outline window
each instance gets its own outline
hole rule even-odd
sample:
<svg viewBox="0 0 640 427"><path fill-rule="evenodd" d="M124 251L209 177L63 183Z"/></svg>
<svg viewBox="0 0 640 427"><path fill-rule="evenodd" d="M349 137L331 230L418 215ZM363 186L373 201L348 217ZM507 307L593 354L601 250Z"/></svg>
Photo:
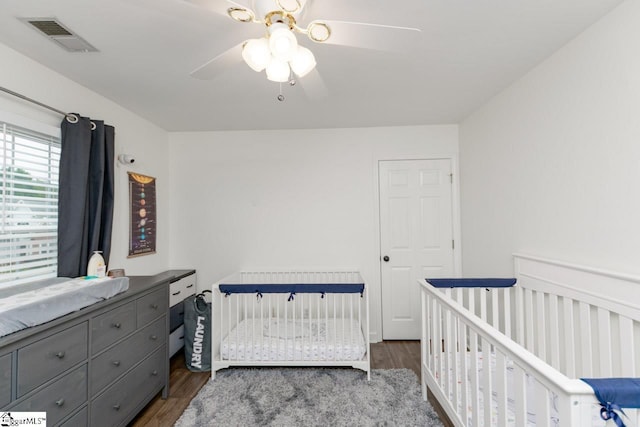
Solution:
<svg viewBox="0 0 640 427"><path fill-rule="evenodd" d="M60 138L0 121L0 232L0 288L24 283L39 279L56 276L57 263L58 184L60 152Z"/></svg>

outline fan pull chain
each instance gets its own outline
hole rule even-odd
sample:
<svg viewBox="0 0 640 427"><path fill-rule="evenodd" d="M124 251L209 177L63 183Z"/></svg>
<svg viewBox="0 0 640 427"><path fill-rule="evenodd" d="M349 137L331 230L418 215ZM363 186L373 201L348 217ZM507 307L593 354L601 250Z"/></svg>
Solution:
<svg viewBox="0 0 640 427"><path fill-rule="evenodd" d="M282 92L282 83L279 83L279 95L277 96L277 100L282 102L286 99L285 98Z"/></svg>

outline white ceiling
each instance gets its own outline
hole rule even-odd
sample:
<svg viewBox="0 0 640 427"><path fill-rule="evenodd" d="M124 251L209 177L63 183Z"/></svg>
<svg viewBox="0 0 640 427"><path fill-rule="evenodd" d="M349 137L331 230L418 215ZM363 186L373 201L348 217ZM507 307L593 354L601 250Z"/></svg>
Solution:
<svg viewBox="0 0 640 427"><path fill-rule="evenodd" d="M313 51L328 93L328 97L309 99L300 86L283 85L284 102L276 101L280 86L238 62L214 80L197 80L189 73L222 52L255 34L258 24L242 24L182 0L0 0L0 42L108 98L169 131L312 128L390 126L457 123L619 4L622 0L391 0L313 0L304 19L328 19L413 27L423 30L410 53L397 53L333 45L317 45L299 34L298 41ZM98 53L68 53L21 21L20 17L54 17L98 49Z"/></svg>

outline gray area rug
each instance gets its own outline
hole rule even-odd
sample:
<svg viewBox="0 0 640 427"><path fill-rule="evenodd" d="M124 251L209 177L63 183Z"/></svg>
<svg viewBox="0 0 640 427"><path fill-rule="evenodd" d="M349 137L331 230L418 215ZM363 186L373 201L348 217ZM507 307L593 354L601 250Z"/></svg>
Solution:
<svg viewBox="0 0 640 427"><path fill-rule="evenodd" d="M268 368L231 368L217 372L214 380L209 382L202 388L176 423L175 427L214 426L442 426L431 404L422 400L421 391L416 375L409 369L372 370L371 381L367 382L366 374L360 370L336 368Z"/></svg>

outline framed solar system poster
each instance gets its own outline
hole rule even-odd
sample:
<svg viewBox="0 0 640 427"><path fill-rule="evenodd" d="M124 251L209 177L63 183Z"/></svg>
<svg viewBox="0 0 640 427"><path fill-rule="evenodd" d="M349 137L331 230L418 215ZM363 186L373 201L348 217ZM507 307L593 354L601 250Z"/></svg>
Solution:
<svg viewBox="0 0 640 427"><path fill-rule="evenodd" d="M130 172L128 172L129 180L130 212L130 219L129 258L144 255L156 253L156 238L157 234L156 229L157 225L156 218L157 213L156 204L156 179L152 177Z"/></svg>

